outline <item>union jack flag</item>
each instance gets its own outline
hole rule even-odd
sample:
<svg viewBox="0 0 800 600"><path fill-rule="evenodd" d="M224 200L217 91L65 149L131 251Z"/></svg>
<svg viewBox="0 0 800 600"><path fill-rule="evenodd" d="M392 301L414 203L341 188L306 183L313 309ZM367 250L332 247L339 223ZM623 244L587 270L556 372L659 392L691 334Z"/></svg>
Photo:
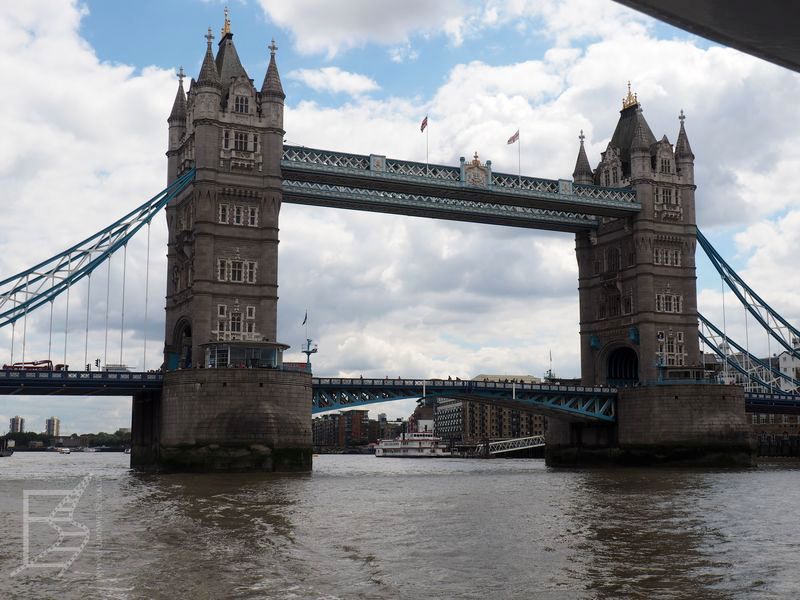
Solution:
<svg viewBox="0 0 800 600"><path fill-rule="evenodd" d="M420 131L423 133L428 124L428 116L426 115L422 121L420 127Z"/></svg>
<svg viewBox="0 0 800 600"><path fill-rule="evenodd" d="M512 136L508 139L507 144L512 144L518 141L520 133L518 129Z"/></svg>

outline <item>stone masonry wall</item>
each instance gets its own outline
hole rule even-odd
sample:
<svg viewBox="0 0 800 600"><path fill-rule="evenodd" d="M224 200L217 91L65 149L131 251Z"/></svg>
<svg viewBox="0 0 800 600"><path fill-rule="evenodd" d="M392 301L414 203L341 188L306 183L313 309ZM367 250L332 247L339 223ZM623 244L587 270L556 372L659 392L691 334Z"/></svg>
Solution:
<svg viewBox="0 0 800 600"><path fill-rule="evenodd" d="M227 445L257 443L275 447L310 447L312 443L311 432L311 376L306 373L261 369L193 369L165 373L161 420L161 446L208 444Z"/></svg>
<svg viewBox="0 0 800 600"><path fill-rule="evenodd" d="M617 407L618 429L618 442L620 447L646 445L708 443L714 442L733 443L746 443L749 438L749 427L746 420L743 388L737 386L715 385L669 385L620 389Z"/></svg>

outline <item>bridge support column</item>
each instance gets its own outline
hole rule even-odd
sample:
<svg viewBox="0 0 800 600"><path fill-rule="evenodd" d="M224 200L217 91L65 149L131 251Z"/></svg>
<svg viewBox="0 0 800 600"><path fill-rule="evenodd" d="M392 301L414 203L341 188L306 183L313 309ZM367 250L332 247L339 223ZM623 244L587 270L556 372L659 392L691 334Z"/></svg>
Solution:
<svg viewBox="0 0 800 600"><path fill-rule="evenodd" d="M547 434L546 461L549 466L606 466L619 465L642 466L751 466L754 460L754 446L746 420L743 389L737 386L685 384L637 387L620 390L617 405L617 423L609 426L550 420Z"/></svg>
<svg viewBox="0 0 800 600"><path fill-rule="evenodd" d="M162 471L310 471L312 458L311 411L311 374L267 369L189 369L165 373L163 392L158 400L134 399L132 467L148 468Z"/></svg>
<svg viewBox="0 0 800 600"><path fill-rule="evenodd" d="M146 467L156 464L158 456L158 446L160 427L162 392L141 392L134 395L132 404L131 455L131 468Z"/></svg>

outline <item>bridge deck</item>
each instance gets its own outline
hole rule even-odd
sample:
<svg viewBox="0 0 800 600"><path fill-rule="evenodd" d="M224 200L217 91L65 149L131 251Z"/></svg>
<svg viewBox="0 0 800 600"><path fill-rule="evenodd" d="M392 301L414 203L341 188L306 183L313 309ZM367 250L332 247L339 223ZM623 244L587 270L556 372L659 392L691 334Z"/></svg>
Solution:
<svg viewBox="0 0 800 600"><path fill-rule="evenodd" d="M334 378L313 378L312 412L317 413L340 409L352 408L385 401L424 397L445 397L495 405L526 412L533 412L573 420L615 422L616 389L607 387L563 386L544 384L516 383L505 381L472 381L450 380Z"/></svg>
<svg viewBox="0 0 800 600"><path fill-rule="evenodd" d="M160 391L163 384L163 377L161 372L131 372L125 373L103 372L67 371L9 370L0 370L0 395L20 394L25 395L130 396L135 393L145 391Z"/></svg>
<svg viewBox="0 0 800 600"><path fill-rule="evenodd" d="M312 414L359 407L382 402L423 397L445 397L501 406L512 409L578 420L613 422L616 418L617 389L607 387L565 386L497 381L481 381L405 379L324 378L314 377L312 381ZM141 391L160 391L163 385L163 374L159 372L132 372L126 373L70 371L0 370L0 395L130 396ZM768 394L746 392L745 407L747 413L800 414L800 395Z"/></svg>

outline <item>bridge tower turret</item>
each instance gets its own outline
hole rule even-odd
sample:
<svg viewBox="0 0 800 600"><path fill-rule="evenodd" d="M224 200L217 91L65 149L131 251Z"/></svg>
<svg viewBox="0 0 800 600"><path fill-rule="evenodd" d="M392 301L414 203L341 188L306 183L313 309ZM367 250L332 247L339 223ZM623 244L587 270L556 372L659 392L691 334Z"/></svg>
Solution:
<svg viewBox="0 0 800 600"><path fill-rule="evenodd" d="M657 141L645 119L637 96L631 93L630 84L616 128L593 176L594 184L609 187L632 187L642 208L636 216L626 219L604 219L595 233L577 234L576 244L579 272L582 378L584 383L626 385L655 381L661 378L692 379L702 369L697 324L695 259L696 231L694 199L693 157L682 122L675 153L666 135ZM576 167L575 182L584 173Z"/></svg>
<svg viewBox="0 0 800 600"><path fill-rule="evenodd" d="M186 128L187 106L186 95L183 86L184 72L182 66L178 72L179 85L171 112L168 118L169 135L168 140L168 150L166 154L168 158L168 184L172 183L177 177L178 167L178 149L182 141L186 134Z"/></svg>
<svg viewBox="0 0 800 600"><path fill-rule="evenodd" d="M283 111L285 98L275 59L276 46L273 40L269 65L260 92L253 84L237 55L227 11L215 58L212 48L213 36L209 27L205 54L197 80L192 82L185 102L181 83L169 121L169 180L195 169L194 182L167 205L168 261L164 363L166 373L160 417L158 449L139 453L131 462L168 464L176 468L211 468L310 469L310 374L282 371L282 355L287 346L277 341L278 222L282 198ZM223 448L232 444L238 449L232 455Z"/></svg>

